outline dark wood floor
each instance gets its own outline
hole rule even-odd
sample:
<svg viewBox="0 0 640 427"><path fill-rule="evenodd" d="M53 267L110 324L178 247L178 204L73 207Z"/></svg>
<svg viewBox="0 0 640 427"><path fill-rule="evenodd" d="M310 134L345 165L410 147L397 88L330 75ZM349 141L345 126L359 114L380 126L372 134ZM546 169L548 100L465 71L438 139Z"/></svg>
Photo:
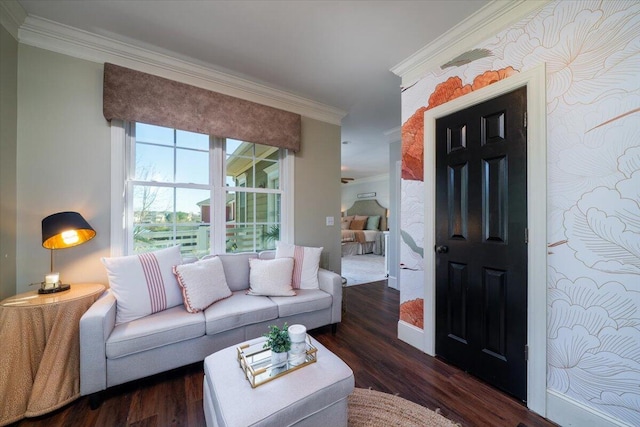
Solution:
<svg viewBox="0 0 640 427"><path fill-rule="evenodd" d="M311 331L312 335L346 362L354 371L356 386L395 394L432 409L440 408L441 414L465 426L553 426L553 424L531 412L522 404L456 368L428 356L396 338L399 304L399 292L387 287L385 281L345 288L343 320L335 336L328 327ZM89 407L88 398L84 397L57 411L41 418L21 420L16 426L66 426L134 426L138 427L183 426L204 426L204 416L202 408L202 389L203 371L200 363L108 390L100 408L92 411Z"/></svg>

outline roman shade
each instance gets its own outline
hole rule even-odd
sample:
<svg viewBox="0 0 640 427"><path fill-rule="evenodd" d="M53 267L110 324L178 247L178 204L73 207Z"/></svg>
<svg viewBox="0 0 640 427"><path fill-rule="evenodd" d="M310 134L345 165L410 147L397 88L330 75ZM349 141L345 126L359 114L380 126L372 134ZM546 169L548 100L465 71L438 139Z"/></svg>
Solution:
<svg viewBox="0 0 640 427"><path fill-rule="evenodd" d="M108 63L104 63L103 112L106 120L118 119L134 122L139 122L262 144L299 151L301 136L301 115L259 104L186 84Z"/></svg>

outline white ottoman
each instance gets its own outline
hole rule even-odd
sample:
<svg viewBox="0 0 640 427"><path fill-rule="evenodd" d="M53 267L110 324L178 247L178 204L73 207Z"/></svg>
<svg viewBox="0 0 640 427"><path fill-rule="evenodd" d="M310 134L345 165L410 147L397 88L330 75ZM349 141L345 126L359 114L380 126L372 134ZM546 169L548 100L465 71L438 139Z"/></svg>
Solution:
<svg viewBox="0 0 640 427"><path fill-rule="evenodd" d="M204 365L203 403L206 423L209 427L286 426L347 426L347 398L354 390L354 379L352 370L339 358L312 338L312 343L317 349L317 361L259 386L253 389L238 364L236 346L221 350L205 358ZM257 342L265 338L259 338L248 342Z"/></svg>

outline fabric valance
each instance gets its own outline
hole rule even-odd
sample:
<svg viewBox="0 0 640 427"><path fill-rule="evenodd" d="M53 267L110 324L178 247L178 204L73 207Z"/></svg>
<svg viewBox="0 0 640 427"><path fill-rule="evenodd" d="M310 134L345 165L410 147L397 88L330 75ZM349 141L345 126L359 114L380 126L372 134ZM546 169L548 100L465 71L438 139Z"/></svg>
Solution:
<svg viewBox="0 0 640 427"><path fill-rule="evenodd" d="M106 120L118 119L139 122L262 144L299 151L301 136L301 115L226 95L108 63L104 64L103 111Z"/></svg>

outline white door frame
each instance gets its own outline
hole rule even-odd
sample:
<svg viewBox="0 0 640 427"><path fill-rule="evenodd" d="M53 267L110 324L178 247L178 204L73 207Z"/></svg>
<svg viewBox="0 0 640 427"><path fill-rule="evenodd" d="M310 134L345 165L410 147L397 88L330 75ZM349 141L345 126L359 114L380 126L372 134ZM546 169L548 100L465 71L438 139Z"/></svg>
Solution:
<svg viewBox="0 0 640 427"><path fill-rule="evenodd" d="M424 249L425 293L424 316L424 351L430 355L435 356L435 253L433 249L435 245L435 202L436 198L435 177L435 122L439 118L506 93L523 86L527 86L527 204L528 226L528 294L527 338L528 346L527 377L527 407L542 416L546 416L546 388L547 304L546 297L547 245L546 142L546 97L545 68L543 64L535 68L500 81L425 112L424 119L424 182L425 186Z"/></svg>

